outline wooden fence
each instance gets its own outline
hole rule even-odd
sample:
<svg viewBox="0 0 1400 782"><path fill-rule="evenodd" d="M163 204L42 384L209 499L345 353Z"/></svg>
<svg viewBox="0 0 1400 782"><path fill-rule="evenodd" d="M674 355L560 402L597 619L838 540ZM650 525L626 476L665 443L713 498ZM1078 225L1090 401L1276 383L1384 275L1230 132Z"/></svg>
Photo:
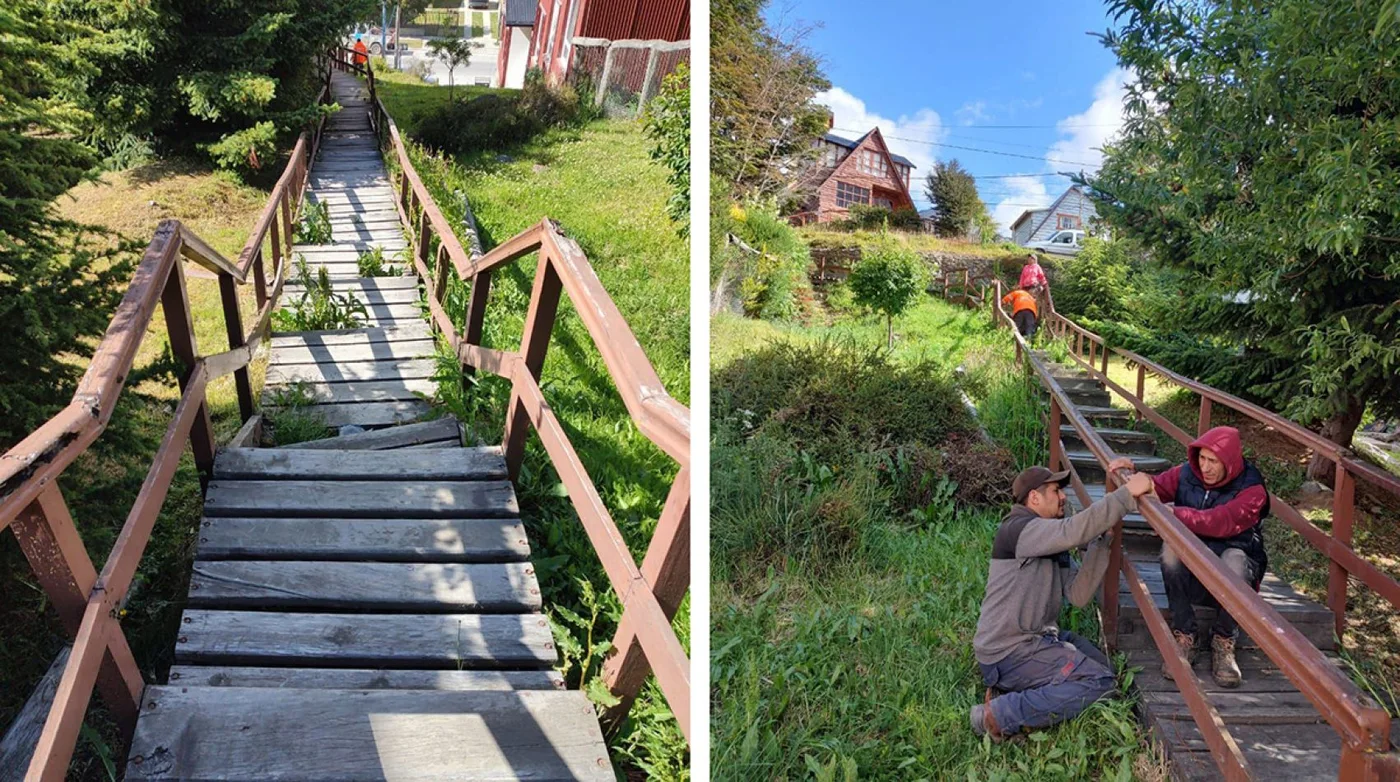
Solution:
<svg viewBox="0 0 1400 782"><path fill-rule="evenodd" d="M511 381L503 451L512 480L518 476L528 431L533 427L555 467L624 611L612 644L616 652L605 665L605 681L622 702L604 717L614 722L626 714L651 670L686 737L690 738L689 660L670 624L689 586L690 438L689 411L668 395L627 323L603 287L582 250L548 218L486 253L464 248L416 172L397 126L377 98L372 74L353 63L352 52L341 47L333 56L336 68L366 76L371 106L371 124L399 167L397 207L404 225L414 238L413 266L427 284L430 318L460 362L465 376L480 369ZM562 293L569 295L638 429L680 465L643 562L639 568L566 434L540 389L540 376ZM491 350L480 343L494 270L532 254L539 255L519 351ZM450 273L471 284L464 328L459 333L444 307Z"/></svg>
<svg viewBox="0 0 1400 782"><path fill-rule="evenodd" d="M1151 494L1138 500L1138 509L1153 529L1265 653L1339 734L1343 744L1339 778L1346 780L1391 780L1400 778L1400 756L1390 751L1390 718L1274 608L1223 566L1220 560L1160 502ZM1345 624L1345 573L1351 574L1400 608L1400 585L1358 555L1349 545L1356 477L1362 477L1400 496L1400 480L1357 459L1347 450L1274 413L1174 373L1131 352L1106 347L1102 339L1052 311L1043 319L1052 334L1077 337L1070 357L1090 374L1128 401L1142 415L1184 444L1194 439L1143 402L1145 371L1202 395L1198 432L1209 430L1212 403L1219 403L1273 427L1296 441L1331 457L1337 464L1333 533L1330 537L1272 494L1271 510L1330 558L1333 573L1342 572L1340 583L1329 584L1328 604L1336 613L1339 639ZM1170 630L1132 562L1123 556L1121 523L1113 530L1113 543L1101 601L1103 632L1110 649L1117 641L1119 576L1124 579L1215 761L1227 780L1252 779L1244 756L1191 669L1177 652ZM1107 472L1107 465L1116 455L1072 403L1063 388L1035 355L1000 304L1003 287L998 279L993 284L992 319L1010 328L1018 356L1050 394L1050 468L1071 470L1071 483L1083 507L1092 502L1067 453L1056 425L1064 416L1106 471L1108 487L1123 484L1129 471ZM1137 394L1131 393L1107 377L1108 352L1116 352L1138 367Z"/></svg>

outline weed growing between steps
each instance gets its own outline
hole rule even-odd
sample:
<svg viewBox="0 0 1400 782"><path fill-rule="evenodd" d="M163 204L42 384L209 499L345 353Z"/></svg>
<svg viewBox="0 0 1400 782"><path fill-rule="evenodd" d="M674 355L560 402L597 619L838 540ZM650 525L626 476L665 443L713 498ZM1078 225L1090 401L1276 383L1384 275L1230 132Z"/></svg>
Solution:
<svg viewBox="0 0 1400 782"><path fill-rule="evenodd" d="M265 425L271 436L272 446L279 447L329 437L333 434L322 417L311 409L315 402L305 382L298 381L273 391L269 399L265 413Z"/></svg>
<svg viewBox="0 0 1400 782"><path fill-rule="evenodd" d="M1128 693L1133 673L1121 670L1119 698L1097 704L1072 722L1032 734L1023 744L993 744L972 734L967 711L985 690L970 647L985 586L991 539L1008 502L1005 485L1017 468L1045 458L1044 405L1017 365L1005 332L994 332L985 314L926 299L896 325L896 349L886 353L883 321L838 316L831 327L808 328L723 316L713 321L711 525L712 581L712 767L716 779L846 778L899 779L1161 779L1163 768L1135 720ZM909 421L947 420L943 427L895 425L890 431L865 423L883 414L863 410L875 388L891 411L916 406L941 410ZM967 391L996 446L978 445L953 383ZM1062 627L1097 638L1096 617L1088 611L1065 611Z"/></svg>
<svg viewBox="0 0 1400 782"><path fill-rule="evenodd" d="M294 243L319 245L333 243L332 226L330 221L328 204L324 202L315 202L308 200L302 206L301 215L294 227Z"/></svg>
<svg viewBox="0 0 1400 782"><path fill-rule="evenodd" d="M368 313L364 303L351 293L340 294L334 293L327 269L323 266L318 268L316 275L312 275L304 256L297 254L295 262L296 273L295 280L302 288L302 293L293 302L289 296L286 306L272 314L273 331L318 331L361 327L368 321Z"/></svg>
<svg viewBox="0 0 1400 782"><path fill-rule="evenodd" d="M406 248L386 258L384 249L380 244L360 253L357 259L357 269L360 277L395 277L402 276L404 266L408 264L407 254L411 251ZM398 265L386 266L385 263Z"/></svg>
<svg viewBox="0 0 1400 782"><path fill-rule="evenodd" d="M689 387L689 251L667 217L667 170L649 158L650 144L636 120L609 120L545 132L507 150L485 146L454 158L430 155L410 142L409 155L439 208L464 242L462 193L469 197L484 248L490 249L548 216L580 245L669 392L685 405ZM543 391L638 563L649 543L678 466L636 429L593 342L565 295L542 374ZM599 656L616 631L620 605L549 460L534 435L530 436L517 490L542 590L570 687L582 688L601 704L610 700L596 685ZM626 774L661 780L688 779L689 752L663 696L653 681L647 684L624 724L608 738L613 763ZM500 444L509 390L507 382L482 371L465 381L455 357L444 349L437 365L438 408L455 414L467 429L469 442ZM495 271L482 341L489 347L518 351L537 259L531 256ZM379 80L379 94L404 131L411 132L414 116L447 99L446 88ZM460 330L471 288L451 274L445 308ZM689 598L672 622L683 646L689 648Z"/></svg>

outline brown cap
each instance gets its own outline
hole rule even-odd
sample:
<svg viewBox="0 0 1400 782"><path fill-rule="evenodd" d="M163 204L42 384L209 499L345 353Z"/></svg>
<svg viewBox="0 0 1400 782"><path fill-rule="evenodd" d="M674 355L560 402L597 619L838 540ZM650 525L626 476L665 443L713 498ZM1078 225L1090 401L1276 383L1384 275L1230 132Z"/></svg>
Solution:
<svg viewBox="0 0 1400 782"><path fill-rule="evenodd" d="M1012 490L1014 500L1018 503L1024 503L1026 496L1032 491L1048 483L1057 483L1062 487L1070 482L1070 471L1054 472L1044 466L1033 466L1021 472L1014 480Z"/></svg>

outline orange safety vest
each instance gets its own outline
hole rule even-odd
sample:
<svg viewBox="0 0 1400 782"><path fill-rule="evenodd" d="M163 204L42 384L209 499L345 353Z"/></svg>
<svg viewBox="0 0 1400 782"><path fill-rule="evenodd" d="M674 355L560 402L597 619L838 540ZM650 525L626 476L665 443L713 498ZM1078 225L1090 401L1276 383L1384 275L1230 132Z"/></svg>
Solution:
<svg viewBox="0 0 1400 782"><path fill-rule="evenodd" d="M1038 310L1034 296L1023 290L1013 290L1004 297L1002 301L1003 304L1011 304L1013 315L1018 312L1024 310L1028 310L1038 317Z"/></svg>
<svg viewBox="0 0 1400 782"><path fill-rule="evenodd" d="M362 40L357 40L353 48L355 52L353 60L356 65L362 65L366 63L368 59L368 50Z"/></svg>

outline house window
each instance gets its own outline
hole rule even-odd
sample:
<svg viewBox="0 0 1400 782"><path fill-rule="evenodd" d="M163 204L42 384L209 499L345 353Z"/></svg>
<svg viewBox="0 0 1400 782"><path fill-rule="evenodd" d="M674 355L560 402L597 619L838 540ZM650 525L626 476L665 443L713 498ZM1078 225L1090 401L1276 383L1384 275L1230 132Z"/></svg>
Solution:
<svg viewBox="0 0 1400 782"><path fill-rule="evenodd" d="M892 203L890 199L882 197L876 197L873 201L873 205L888 209L892 209Z"/></svg>
<svg viewBox="0 0 1400 782"><path fill-rule="evenodd" d="M885 176L887 172L887 166L885 157L875 150L866 149L861 151L861 157L858 162L858 168L863 173L874 176Z"/></svg>
<svg viewBox="0 0 1400 782"><path fill-rule="evenodd" d="M1076 230L1081 228L1081 221L1078 216L1072 215L1059 214L1057 217L1057 230Z"/></svg>
<svg viewBox="0 0 1400 782"><path fill-rule="evenodd" d="M846 208L854 204L866 204L870 203L871 190L842 181L838 181L836 187L836 207L841 208Z"/></svg>

